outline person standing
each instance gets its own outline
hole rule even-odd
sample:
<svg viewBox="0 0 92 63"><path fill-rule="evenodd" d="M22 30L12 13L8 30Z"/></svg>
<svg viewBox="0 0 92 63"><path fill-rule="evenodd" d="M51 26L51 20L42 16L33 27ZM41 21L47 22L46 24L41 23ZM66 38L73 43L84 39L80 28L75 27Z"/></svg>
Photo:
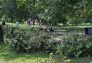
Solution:
<svg viewBox="0 0 92 63"><path fill-rule="evenodd" d="M20 22L16 21L16 27L19 27L19 23Z"/></svg>
<svg viewBox="0 0 92 63"><path fill-rule="evenodd" d="M28 18L27 24L30 25L30 20Z"/></svg>
<svg viewBox="0 0 92 63"><path fill-rule="evenodd" d="M31 18L29 19L30 25L31 27L32 24L32 19Z"/></svg>

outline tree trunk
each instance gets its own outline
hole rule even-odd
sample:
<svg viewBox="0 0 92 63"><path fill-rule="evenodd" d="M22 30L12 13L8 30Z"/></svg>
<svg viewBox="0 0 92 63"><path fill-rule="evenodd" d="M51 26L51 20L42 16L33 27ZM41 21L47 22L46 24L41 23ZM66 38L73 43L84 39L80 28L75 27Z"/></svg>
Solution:
<svg viewBox="0 0 92 63"><path fill-rule="evenodd" d="M4 34L3 36L3 30L1 24L0 26L0 43L3 43L4 41L4 36L3 38Z"/></svg>

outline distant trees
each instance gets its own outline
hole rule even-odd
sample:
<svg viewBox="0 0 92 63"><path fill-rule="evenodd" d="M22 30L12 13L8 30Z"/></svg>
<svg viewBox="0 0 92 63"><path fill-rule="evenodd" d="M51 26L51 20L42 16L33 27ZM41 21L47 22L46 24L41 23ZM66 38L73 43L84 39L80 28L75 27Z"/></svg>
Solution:
<svg viewBox="0 0 92 63"><path fill-rule="evenodd" d="M11 20L17 19L17 18L21 20L25 20L30 17L34 18L39 16L39 18L46 20L53 24L61 23L66 24L69 22L72 22L68 20L70 20L71 17L71 20L75 19L73 18L78 19L75 21L82 19L80 18L92 19L90 18L92 15L92 9L91 11L92 7L92 1L90 0L0 0L0 17L2 17L4 15L9 16L7 17L11 18ZM73 21L74 23L76 22L74 21ZM70 18L66 18L69 17L70 17ZM88 21L90 22L89 19Z"/></svg>
<svg viewBox="0 0 92 63"><path fill-rule="evenodd" d="M0 3L4 4L2 5L3 7L1 9L4 13L6 15L10 18L12 19L10 20L17 19L22 19L20 20L25 19L28 17L29 17L29 13L25 3L25 0L2 0L4 1Z"/></svg>
<svg viewBox="0 0 92 63"><path fill-rule="evenodd" d="M50 1L45 0L45 2L46 2L48 6L47 7L48 11L47 14L52 17L51 18L50 20L51 20L58 23L59 22L63 23L64 24L65 24L70 21L69 20L71 17L71 21L75 22L74 23L75 25L77 20L79 24L81 22L78 20L82 19L89 19L89 20L87 20L87 22L91 22L90 21L90 18L92 15L92 9L91 11L92 7L92 4L91 6L92 2L91 0L48 0ZM72 20L75 18L75 21ZM68 16L69 18L69 19L67 18ZM63 15L63 19L62 17Z"/></svg>

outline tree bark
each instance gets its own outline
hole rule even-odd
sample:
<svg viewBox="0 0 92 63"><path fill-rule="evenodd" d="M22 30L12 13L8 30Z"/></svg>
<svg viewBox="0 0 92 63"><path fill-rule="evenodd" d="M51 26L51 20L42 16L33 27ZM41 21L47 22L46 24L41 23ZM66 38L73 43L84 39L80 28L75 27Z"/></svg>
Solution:
<svg viewBox="0 0 92 63"><path fill-rule="evenodd" d="M2 26L0 24L0 43L3 43L4 41L4 36Z"/></svg>

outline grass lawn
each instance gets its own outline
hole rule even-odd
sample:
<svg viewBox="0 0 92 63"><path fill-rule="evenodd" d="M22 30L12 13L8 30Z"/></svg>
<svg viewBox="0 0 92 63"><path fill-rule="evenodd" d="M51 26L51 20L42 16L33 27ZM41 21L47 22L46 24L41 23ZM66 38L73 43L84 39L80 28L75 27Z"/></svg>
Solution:
<svg viewBox="0 0 92 63"><path fill-rule="evenodd" d="M49 59L49 55L44 53L38 52L40 53L32 53L28 54L18 53L19 54L12 52L9 51L9 46L6 44L0 44L0 63L40 63L42 61Z"/></svg>
<svg viewBox="0 0 92 63"><path fill-rule="evenodd" d="M0 54L0 63L40 63L40 62L45 60L48 59L47 55L43 54L38 53L40 54L37 53L33 54L21 54L7 53L2 53L4 54Z"/></svg>
<svg viewBox="0 0 92 63"><path fill-rule="evenodd" d="M30 26L26 24L21 24L18 26L22 29L27 29L33 27L40 27L45 28L47 26L43 25L32 25ZM16 23L5 23L8 25L14 27L16 27Z"/></svg>
<svg viewBox="0 0 92 63"><path fill-rule="evenodd" d="M76 26L71 25L67 26L52 26L59 29L64 28L81 28L92 27L92 25L82 25ZM47 26L43 25L32 25L30 26L26 24L20 24L20 26L19 27L24 29L34 27L40 27L45 28ZM8 25L14 27L16 26L16 23L5 23ZM1 23L1 22L0 21L0 23Z"/></svg>

